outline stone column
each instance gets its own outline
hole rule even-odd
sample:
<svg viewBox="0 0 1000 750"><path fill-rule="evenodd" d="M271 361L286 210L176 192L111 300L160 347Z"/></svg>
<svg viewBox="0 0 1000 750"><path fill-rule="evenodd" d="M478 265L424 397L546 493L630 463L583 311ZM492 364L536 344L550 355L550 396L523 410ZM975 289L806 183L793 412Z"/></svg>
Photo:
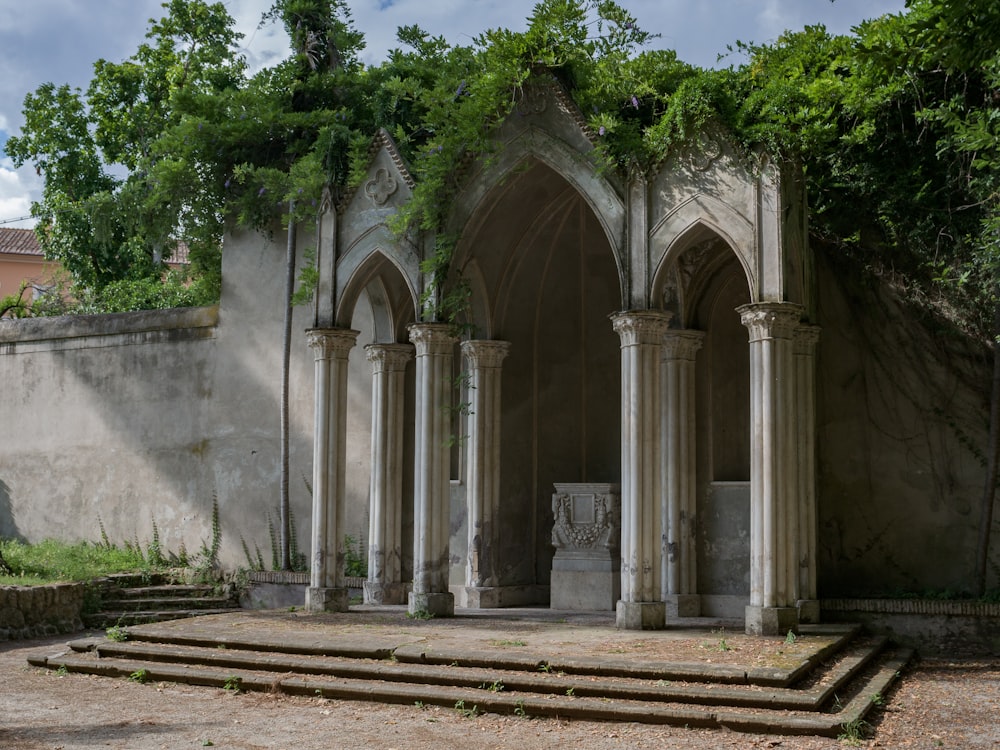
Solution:
<svg viewBox="0 0 1000 750"><path fill-rule="evenodd" d="M817 522L815 460L816 445L815 440L815 352L821 330L815 326L800 326L795 330L794 353L796 376L796 443L798 450L799 552L798 573L799 589L798 614L800 623L817 623L821 620L817 586Z"/></svg>
<svg viewBox="0 0 1000 750"><path fill-rule="evenodd" d="M803 307L790 303L758 303L738 307L744 325L749 329L750 354L751 450L751 597L746 612L746 632L750 634L780 634L797 627L798 573L798 481L796 440L797 436L795 405L796 381L793 353L793 339L803 312Z"/></svg>
<svg viewBox="0 0 1000 750"><path fill-rule="evenodd" d="M661 586L667 617L690 617L700 615L700 598L697 594L696 571L696 435L695 390L696 354L702 345L704 333L690 330L669 330L665 336L662 381L661 413L664 442L660 466L663 515L661 520L663 545L661 565L662 573Z"/></svg>
<svg viewBox="0 0 1000 750"><path fill-rule="evenodd" d="M510 342L490 340L474 340L461 343L461 348L469 369L469 406L467 457L467 512L468 532L467 601L469 607L499 607L500 603L496 587L500 585L497 555L499 541L496 521L500 487L501 391L501 366L510 349Z"/></svg>
<svg viewBox="0 0 1000 750"><path fill-rule="evenodd" d="M660 399L661 395L660 377L664 335L668 328L670 313L643 310L619 313L612 316L613 327L621 338L621 526L621 598L617 604L616 620L618 628L637 629L665 628L665 607L662 597L661 574L662 516L659 467L662 448Z"/></svg>
<svg viewBox="0 0 1000 750"><path fill-rule="evenodd" d="M343 579L344 552L341 539L344 528L344 501L347 428L346 421L348 358L360 332L346 329L312 329L307 331L307 340L315 355L314 452L313 466L310 586L306 595L306 608L311 611L348 611L348 594Z"/></svg>
<svg viewBox="0 0 1000 750"><path fill-rule="evenodd" d="M401 519L403 483L404 417L404 393L406 364L413 358L413 346L408 344L372 344L365 347L367 358L372 366L372 430L368 575L364 585L364 601L368 604L401 604L406 600L401 574Z"/></svg>
<svg viewBox="0 0 1000 750"><path fill-rule="evenodd" d="M449 590L450 490L449 481L450 453L449 446L453 347L456 341L448 324L420 323L409 326L410 339L416 346L414 518L414 578L408 606L410 614L427 613L437 616L452 616L454 612L454 597Z"/></svg>

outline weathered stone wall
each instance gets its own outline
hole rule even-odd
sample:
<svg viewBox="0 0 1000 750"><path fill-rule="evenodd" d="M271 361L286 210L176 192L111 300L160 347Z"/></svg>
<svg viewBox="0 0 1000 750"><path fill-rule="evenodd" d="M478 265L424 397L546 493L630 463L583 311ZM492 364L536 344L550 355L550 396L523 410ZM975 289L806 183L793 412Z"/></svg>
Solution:
<svg viewBox="0 0 1000 750"><path fill-rule="evenodd" d="M987 439L989 367L985 347L960 336L945 322L929 316L921 323L912 307L903 305L888 285L861 278L857 271L819 252L819 324L822 328L818 356L817 418L819 530L819 592L821 597L888 595L901 592L968 591L972 575L984 474L982 460ZM994 525L993 561L1000 561L1000 535ZM998 586L994 565L989 584Z"/></svg>
<svg viewBox="0 0 1000 750"><path fill-rule="evenodd" d="M83 629L81 615L84 599L85 583L67 583L32 587L10 586L0 586L0 641L38 637L75 632Z"/></svg>
<svg viewBox="0 0 1000 750"><path fill-rule="evenodd" d="M221 562L229 567L246 563L240 539L270 562L269 520L277 526L280 469L279 418L285 248L269 235L246 233L227 237L224 259L225 279L220 307L210 308L0 322L0 412L3 424L19 425L17 440L7 439L0 449L0 536L33 541L48 538L99 541L102 527L112 542L137 541L145 546L152 539L154 523L165 550L196 552L212 539L212 507L217 500L222 537ZM309 306L296 308L291 349L290 493L300 551L308 554L312 452L313 359L303 336L313 317Z"/></svg>

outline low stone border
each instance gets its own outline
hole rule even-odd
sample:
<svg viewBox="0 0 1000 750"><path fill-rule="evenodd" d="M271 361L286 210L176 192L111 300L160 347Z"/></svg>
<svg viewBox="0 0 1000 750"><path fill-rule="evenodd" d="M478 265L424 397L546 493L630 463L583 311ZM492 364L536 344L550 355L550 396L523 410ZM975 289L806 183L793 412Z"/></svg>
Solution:
<svg viewBox="0 0 1000 750"><path fill-rule="evenodd" d="M1000 603L971 601L920 599L892 599L847 598L822 600L821 609L825 611L878 613L879 614L937 615L983 617L1000 617Z"/></svg>
<svg viewBox="0 0 1000 750"><path fill-rule="evenodd" d="M250 571L247 575L247 580L252 583L287 584L306 585L310 584L310 574L306 572L278 571ZM365 578L357 576L347 576L344 580L346 588L363 588Z"/></svg>
<svg viewBox="0 0 1000 750"><path fill-rule="evenodd" d="M971 656L1000 655L1000 604L969 601L914 599L830 599L821 601L821 622L846 622L862 624L871 632L887 635L898 643L919 649L923 654L945 656Z"/></svg>
<svg viewBox="0 0 1000 750"><path fill-rule="evenodd" d="M81 616L87 583L63 583L38 586L0 586L0 641L14 640L76 632L84 628Z"/></svg>

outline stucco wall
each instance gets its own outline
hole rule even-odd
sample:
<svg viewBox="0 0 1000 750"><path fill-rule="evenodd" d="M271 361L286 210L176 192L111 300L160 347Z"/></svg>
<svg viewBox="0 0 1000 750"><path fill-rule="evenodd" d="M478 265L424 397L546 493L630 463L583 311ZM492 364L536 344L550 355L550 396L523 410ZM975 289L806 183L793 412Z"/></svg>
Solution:
<svg viewBox="0 0 1000 750"><path fill-rule="evenodd" d="M947 325L930 317L923 324L916 320L913 308L903 308L889 287L861 279L850 267L819 253L819 324L822 328L818 354L817 427L819 503L819 596L886 595L895 591L970 590L984 476L981 460L987 440L989 366L985 347L963 338ZM1000 561L1000 534L993 534L993 561ZM994 565L989 584L998 585Z"/></svg>
<svg viewBox="0 0 1000 750"><path fill-rule="evenodd" d="M224 259L224 285L220 307L210 308L0 322L0 410L4 424L24 425L16 440L7 439L0 450L0 535L31 540L50 538L99 540L101 523L112 541L149 542L155 522L162 544L167 550L195 552L212 537L211 518L213 499L218 499L223 546L220 561L229 566L246 563L240 540L259 546L266 562L270 559L268 516L276 521L279 498L279 421L284 245L263 234L239 233L227 238ZM309 306L295 310L292 347L290 489L300 549L307 553L311 502L308 489L312 460L312 354L305 344L304 329L312 322Z"/></svg>

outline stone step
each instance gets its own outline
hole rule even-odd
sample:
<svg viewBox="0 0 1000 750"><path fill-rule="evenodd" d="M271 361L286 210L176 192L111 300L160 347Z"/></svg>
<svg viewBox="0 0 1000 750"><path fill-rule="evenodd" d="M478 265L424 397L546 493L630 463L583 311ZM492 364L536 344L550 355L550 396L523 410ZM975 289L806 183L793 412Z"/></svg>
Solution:
<svg viewBox="0 0 1000 750"><path fill-rule="evenodd" d="M779 710L762 695L760 702L708 704L678 701L678 690L665 690L661 696L620 693L624 679L618 678L586 695L575 693L577 677L554 675L525 675L517 690L507 685L508 675L503 673L503 690L486 675L460 671L448 680L462 684L430 684L426 681L391 681L384 678L395 669L398 677L409 669L408 678L416 678L416 665L382 664L379 677L343 677L332 674L302 673L270 654L254 661L249 652L217 655L217 664L174 663L130 657L124 645L101 644L93 653L64 652L53 656L28 659L32 665L97 675L139 678L145 681L167 681L198 685L272 691L339 699L402 704L432 704L465 710L507 714L727 728L738 731L836 736L847 725L861 720L881 699L913 654L907 650L884 651L848 685L840 684L840 695L848 701L822 710ZM443 673L463 668L422 665L419 669ZM618 690L611 698L601 690ZM744 687L747 696L760 691ZM550 689L542 692L539 684L547 684ZM201 653L201 661L208 661L208 654ZM117 648L122 657L110 656ZM828 683L821 679L823 694ZM469 682L484 678L478 686Z"/></svg>
<svg viewBox="0 0 1000 750"><path fill-rule="evenodd" d="M70 648L78 652L96 651L100 659L127 659L161 663L185 664L241 670L320 675L351 679L381 680L388 682L476 687L497 686L500 690L603 698L817 711L829 704L832 695L840 690L875 658L886 645L885 637L853 645L825 669L825 678L804 689L777 688L766 690L747 685L718 685L637 678L613 678L584 674L569 675L559 672L514 672L500 668L486 668L416 664L397 661L288 654L220 648L181 646L144 642L115 642L102 639L84 639L70 643Z"/></svg>
<svg viewBox="0 0 1000 750"><path fill-rule="evenodd" d="M189 609L193 610L202 609L219 609L234 608L238 605L227 597L198 595L200 596L151 597L116 599L103 599L102 604L102 611L136 611Z"/></svg>
<svg viewBox="0 0 1000 750"><path fill-rule="evenodd" d="M82 619L87 628L102 629L117 626L126 626L153 623L212 614L222 614L233 611L234 606L228 606L224 608L206 609L134 610L127 611L121 610L104 610L94 613L83 615Z"/></svg>
<svg viewBox="0 0 1000 750"><path fill-rule="evenodd" d="M801 681L819 664L839 653L859 635L860 627L850 626L803 626L803 630L812 633L821 644L806 658L791 662L785 667L748 667L720 664L644 661L607 657L597 658L560 656L541 657L531 653L481 651L465 648L447 648L424 644L405 644L389 649L367 638L341 638L334 642L317 640L311 636L300 639L289 633L279 642L270 637L257 638L244 633L231 637L213 632L199 634L196 628L169 633L135 631L129 633L129 641L145 641L182 646L220 647L278 653L372 659L391 659L404 663L483 668L517 671L559 673L612 677L627 677L657 680L741 685L748 684L764 687L788 687Z"/></svg>
<svg viewBox="0 0 1000 750"><path fill-rule="evenodd" d="M183 584L171 583L167 584L125 587L119 587L119 590L114 592L114 597L120 599L151 598L165 597L174 598L199 598L220 596L219 587L206 584Z"/></svg>

